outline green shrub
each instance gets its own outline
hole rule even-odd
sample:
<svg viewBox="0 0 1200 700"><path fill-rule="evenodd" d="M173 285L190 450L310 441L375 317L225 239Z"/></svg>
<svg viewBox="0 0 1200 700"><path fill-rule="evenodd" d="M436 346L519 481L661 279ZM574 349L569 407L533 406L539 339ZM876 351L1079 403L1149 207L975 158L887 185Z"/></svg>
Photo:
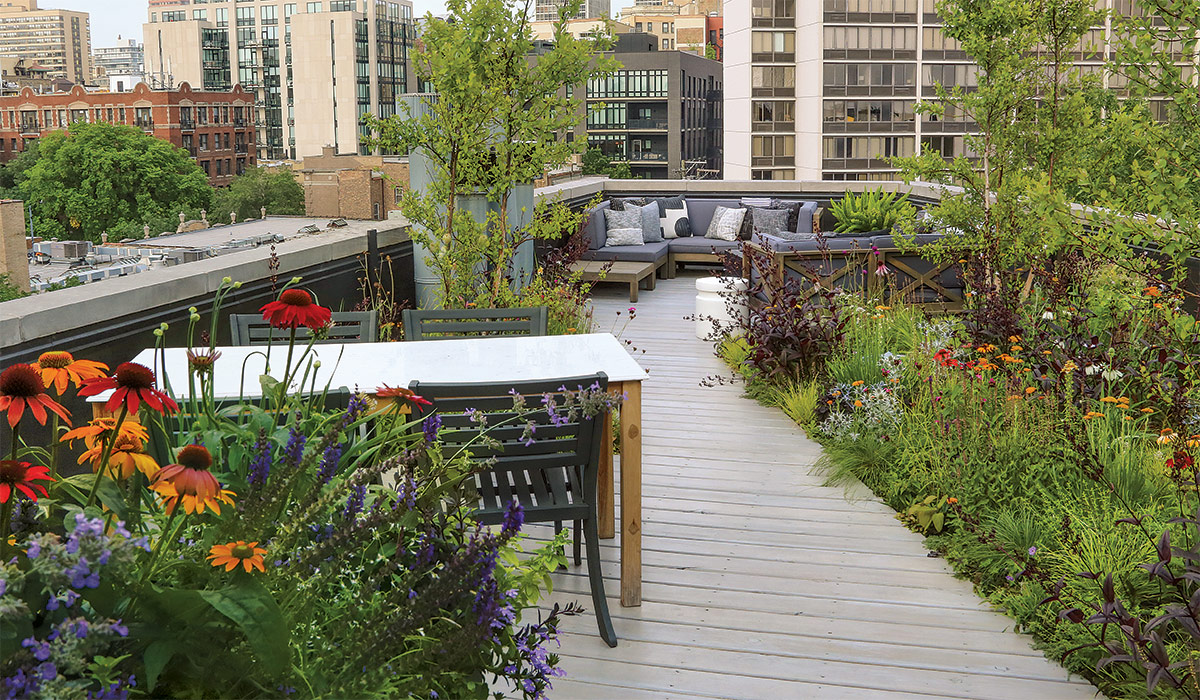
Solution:
<svg viewBox="0 0 1200 700"><path fill-rule="evenodd" d="M816 408L820 392L820 384L816 381L793 382L780 386L774 386L770 388L765 397L766 402L782 409L785 414L799 425L807 427L812 425L816 419Z"/></svg>
<svg viewBox="0 0 1200 700"><path fill-rule="evenodd" d="M0 302L21 298L29 295L29 293L24 291L15 285L11 280L8 274L0 274Z"/></svg>
<svg viewBox="0 0 1200 700"><path fill-rule="evenodd" d="M916 209L908 200L908 194L884 193L881 188L876 190L868 190L860 194L846 193L842 199L831 203L831 210L836 222L835 229L836 233L860 233L892 229L899 221L915 216Z"/></svg>

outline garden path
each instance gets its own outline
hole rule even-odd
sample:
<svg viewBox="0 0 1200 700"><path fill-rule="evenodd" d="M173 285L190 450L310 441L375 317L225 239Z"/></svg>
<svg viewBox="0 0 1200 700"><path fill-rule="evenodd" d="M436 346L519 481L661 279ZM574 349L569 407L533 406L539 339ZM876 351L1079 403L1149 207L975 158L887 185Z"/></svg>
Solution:
<svg viewBox="0 0 1200 700"><path fill-rule="evenodd" d="M810 698L941 697L1058 699L1095 697L1095 688L1032 650L1028 638L1012 632L1013 621L983 604L968 583L954 578L944 560L928 557L921 538L896 521L891 510L863 490L852 501L842 488L827 488L811 469L821 449L780 411L744 398L739 384L704 388L700 380L726 370L684 317L693 312L695 274L683 274L644 294L623 337L632 341L651 377L644 385L643 605L627 609L619 606L619 539L602 541L606 588L619 646L611 650L599 638L592 613L564 620L560 653L567 678L555 680L551 698ZM594 300L598 331L610 330L629 305L620 286L600 285ZM585 565L555 575L552 602L578 601L590 607ZM547 529L538 526L530 534L545 536Z"/></svg>

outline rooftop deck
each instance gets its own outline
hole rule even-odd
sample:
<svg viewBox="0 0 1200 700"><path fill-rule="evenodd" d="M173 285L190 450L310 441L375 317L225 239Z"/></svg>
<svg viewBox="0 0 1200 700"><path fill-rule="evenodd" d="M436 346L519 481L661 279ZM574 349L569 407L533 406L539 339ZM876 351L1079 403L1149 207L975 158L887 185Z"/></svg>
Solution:
<svg viewBox="0 0 1200 700"><path fill-rule="evenodd" d="M700 379L726 370L683 317L693 312L695 274L685 274L643 294L636 317L622 335L647 352L636 357L651 372L643 392L643 605L623 609L618 598L619 540L602 541L607 595L620 646L610 650L599 638L592 613L564 621L560 654L567 677L555 682L551 698L760 698L867 697L1094 698L1095 688L1045 658L1012 629L1012 620L989 609L941 559L928 557L921 539L894 520L893 512L863 489L852 499L841 489L823 487L811 469L821 449L782 413L743 397L740 385L702 388ZM595 298L596 329L604 331L629 305L622 286L600 285ZM585 565L556 575L553 601L589 603Z"/></svg>

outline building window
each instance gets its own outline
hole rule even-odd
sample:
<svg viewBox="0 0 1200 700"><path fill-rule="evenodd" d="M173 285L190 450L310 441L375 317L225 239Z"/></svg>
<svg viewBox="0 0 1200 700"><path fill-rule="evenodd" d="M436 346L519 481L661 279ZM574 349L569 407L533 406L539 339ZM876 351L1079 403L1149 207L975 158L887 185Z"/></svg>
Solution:
<svg viewBox="0 0 1200 700"><path fill-rule="evenodd" d="M856 122L904 122L911 123L915 120L914 103L907 101L873 100L825 100L823 107L823 117L825 122L851 123Z"/></svg>
<svg viewBox="0 0 1200 700"><path fill-rule="evenodd" d="M795 66L752 66L752 94L758 96L793 96L795 89Z"/></svg>
<svg viewBox="0 0 1200 700"><path fill-rule="evenodd" d="M165 11L161 13L161 18L163 22L169 22L184 21L188 18L186 16L186 11Z"/></svg>
<svg viewBox="0 0 1200 700"><path fill-rule="evenodd" d="M194 9L192 12L192 20L199 20L203 21L207 19L207 11L204 9Z"/></svg>
<svg viewBox="0 0 1200 700"><path fill-rule="evenodd" d="M669 46L669 41L667 38L663 38L661 41L662 44L661 49L665 51L666 50L668 50Z"/></svg>
<svg viewBox="0 0 1200 700"><path fill-rule="evenodd" d="M320 13L322 10L322 2L308 2L305 10L309 13Z"/></svg>
<svg viewBox="0 0 1200 700"><path fill-rule="evenodd" d="M238 27L249 26L253 26L255 22L255 9L253 6L236 8L236 23Z"/></svg>
<svg viewBox="0 0 1200 700"><path fill-rule="evenodd" d="M297 4L293 3L288 3L284 5L284 12L285 24L290 22L290 17L296 13Z"/></svg>
<svg viewBox="0 0 1200 700"><path fill-rule="evenodd" d="M401 203L403 196L404 191L402 186L395 186L393 189L393 201L394 205L398 207Z"/></svg>
<svg viewBox="0 0 1200 700"><path fill-rule="evenodd" d="M209 150L209 141L208 134L199 134L199 150L204 151Z"/></svg>
<svg viewBox="0 0 1200 700"><path fill-rule="evenodd" d="M666 70L620 70L604 78L588 80L587 95L588 99L635 97L660 97L664 98L668 96L668 76Z"/></svg>
<svg viewBox="0 0 1200 700"><path fill-rule="evenodd" d="M664 34L669 32L668 23L666 22L662 22L661 25L661 33L665 33Z"/></svg>
<svg viewBox="0 0 1200 700"><path fill-rule="evenodd" d="M635 25L635 31L638 32L642 32L643 30L643 24L640 22L636 22Z"/></svg>
<svg viewBox="0 0 1200 700"><path fill-rule="evenodd" d="M70 123L87 122L87 112L83 109L72 109L70 112Z"/></svg>
<svg viewBox="0 0 1200 700"><path fill-rule="evenodd" d="M219 28L228 27L228 8L215 8L215 14L216 26Z"/></svg>
<svg viewBox="0 0 1200 700"><path fill-rule="evenodd" d="M354 0L330 0L330 12L349 11L353 11L355 3Z"/></svg>

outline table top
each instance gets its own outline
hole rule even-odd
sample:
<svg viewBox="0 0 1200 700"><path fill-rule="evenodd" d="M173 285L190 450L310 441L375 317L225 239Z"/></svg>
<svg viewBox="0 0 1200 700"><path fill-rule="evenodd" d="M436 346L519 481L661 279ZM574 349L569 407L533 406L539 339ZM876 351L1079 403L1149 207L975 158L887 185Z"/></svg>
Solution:
<svg viewBox="0 0 1200 700"><path fill-rule="evenodd" d="M635 274L656 268L656 263L652 262L632 261L608 261L595 260L591 261L579 261L574 265L588 274L595 274L607 267L610 274Z"/></svg>
<svg viewBox="0 0 1200 700"><path fill-rule="evenodd" d="M407 387L412 380L427 382L468 383L549 379L605 372L610 381L644 381L647 375L617 338L607 332L577 335L527 336L504 338L471 338L411 342L334 344L314 345L308 357L299 360L305 346L297 344L292 362L303 375L305 366L314 355L322 364L316 371L316 387L344 388L373 393L377 386ZM214 366L213 397L221 400L260 395L259 377L265 369L268 348L264 346L217 347L221 355ZM188 397L188 367L185 348L167 348L161 356L152 349L143 350L132 360L153 369L162 387L164 366L176 399ZM287 355L287 342L270 346L271 375L280 380ZM92 402L108 400L109 391L88 399ZM306 388L313 381L311 373Z"/></svg>

